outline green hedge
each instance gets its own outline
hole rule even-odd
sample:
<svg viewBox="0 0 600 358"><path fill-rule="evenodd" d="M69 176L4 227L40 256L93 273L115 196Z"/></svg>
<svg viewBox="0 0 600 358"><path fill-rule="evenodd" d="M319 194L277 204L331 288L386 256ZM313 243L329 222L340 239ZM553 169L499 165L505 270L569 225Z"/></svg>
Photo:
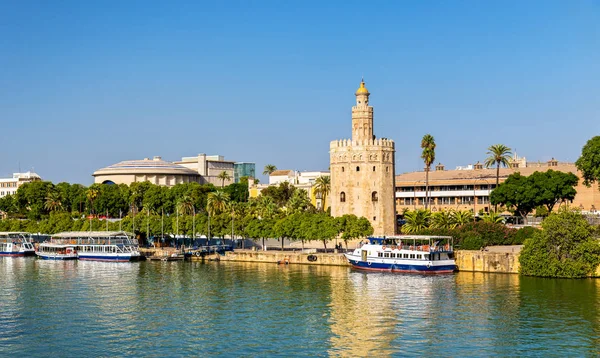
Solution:
<svg viewBox="0 0 600 358"><path fill-rule="evenodd" d="M433 235L452 236L456 247L460 249L471 250L478 250L486 246L509 245L515 245L522 244L540 230L532 227L527 227L520 229L509 228L502 224L479 221L457 227L453 229L441 228L434 229L430 228L421 231L417 234L424 235Z"/></svg>

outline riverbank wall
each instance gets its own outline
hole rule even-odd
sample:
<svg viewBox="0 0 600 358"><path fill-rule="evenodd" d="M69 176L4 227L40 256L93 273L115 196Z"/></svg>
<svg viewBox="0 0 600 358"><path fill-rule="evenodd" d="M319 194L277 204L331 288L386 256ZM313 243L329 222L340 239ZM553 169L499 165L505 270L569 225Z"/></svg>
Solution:
<svg viewBox="0 0 600 358"><path fill-rule="evenodd" d="M338 266L350 266L342 253L313 253L278 251L263 251L237 250L233 252L228 252L221 257L221 261L261 262L266 263L278 263L299 264ZM485 272L504 273L518 273L519 269L518 252L500 252L460 250L455 252L455 258L459 271ZM310 261L309 256L314 260Z"/></svg>

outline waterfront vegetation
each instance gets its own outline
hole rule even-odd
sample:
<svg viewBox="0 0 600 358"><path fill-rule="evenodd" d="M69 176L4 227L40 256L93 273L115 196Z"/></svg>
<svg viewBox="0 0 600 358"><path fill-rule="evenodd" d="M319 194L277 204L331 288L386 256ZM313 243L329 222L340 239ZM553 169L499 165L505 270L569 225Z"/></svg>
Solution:
<svg viewBox="0 0 600 358"><path fill-rule="evenodd" d="M519 257L521 274L533 276L568 278L581 278L593 275L600 262L600 246L598 238L598 228L592 227L581 213L562 207L557 213L553 213L542 222L542 230L536 231L532 237L527 239Z"/></svg>
<svg viewBox="0 0 600 358"><path fill-rule="evenodd" d="M305 189L298 189L286 182L264 189L258 198L248 199L248 179L243 177L240 182L217 188L211 184L202 185L195 183L179 184L170 188L145 182L134 183L130 186L124 185L104 185L94 184L87 188L78 184L59 183L55 185L50 182L39 181L23 184L14 195L0 198L0 209L8 217L0 221L0 231L21 231L51 234L64 231L123 230L134 232L144 240L147 236L172 235L250 238L263 241L268 238L278 238L283 243L285 239L304 243L308 241L321 241L326 249L329 241L339 236L345 242L372 234L373 230L368 220L351 215L334 218L326 211L314 207ZM324 201L330 190L329 179L318 180L318 193Z"/></svg>
<svg viewBox="0 0 600 358"><path fill-rule="evenodd" d="M503 218L494 212L482 216L480 221L476 221L472 213L468 211L445 210L436 212L424 209L418 209L405 212L404 217L406 222L402 227L402 232L406 234L435 235L452 236L457 247L468 250L478 250L487 246L498 245L516 245L523 244L525 240L532 237L534 233L539 230L532 227L526 227L521 229L509 228L502 223Z"/></svg>

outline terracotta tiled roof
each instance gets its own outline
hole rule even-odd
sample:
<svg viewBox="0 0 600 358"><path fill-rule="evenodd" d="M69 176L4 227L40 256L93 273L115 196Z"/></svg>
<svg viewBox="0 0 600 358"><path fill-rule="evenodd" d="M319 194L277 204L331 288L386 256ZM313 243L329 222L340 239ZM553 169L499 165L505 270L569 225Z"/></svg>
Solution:
<svg viewBox="0 0 600 358"><path fill-rule="evenodd" d="M272 176L293 176L294 172L293 170L276 170L269 175Z"/></svg>

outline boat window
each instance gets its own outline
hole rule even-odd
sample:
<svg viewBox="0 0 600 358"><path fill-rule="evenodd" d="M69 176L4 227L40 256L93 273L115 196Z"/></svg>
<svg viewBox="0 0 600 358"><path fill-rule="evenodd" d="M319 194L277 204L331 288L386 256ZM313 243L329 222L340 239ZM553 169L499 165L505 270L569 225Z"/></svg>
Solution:
<svg viewBox="0 0 600 358"><path fill-rule="evenodd" d="M403 257L406 259L409 258L409 255L405 253L404 255L403 253Z"/></svg>
<svg viewBox="0 0 600 358"><path fill-rule="evenodd" d="M382 257L383 255L382 251L381 253L380 251L378 254L378 257Z"/></svg>
<svg viewBox="0 0 600 358"><path fill-rule="evenodd" d="M389 259L390 255L387 251L385 254L384 252L384 257L388 257Z"/></svg>

